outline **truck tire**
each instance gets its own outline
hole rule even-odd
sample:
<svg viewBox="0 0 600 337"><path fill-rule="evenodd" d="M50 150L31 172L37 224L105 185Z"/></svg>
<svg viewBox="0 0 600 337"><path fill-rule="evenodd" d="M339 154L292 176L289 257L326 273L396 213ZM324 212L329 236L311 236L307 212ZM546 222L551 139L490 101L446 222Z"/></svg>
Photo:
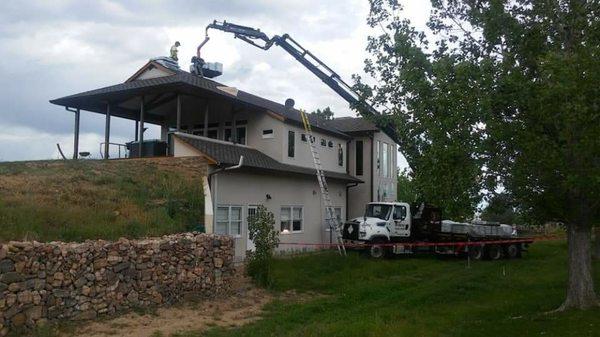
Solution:
<svg viewBox="0 0 600 337"><path fill-rule="evenodd" d="M370 257L374 259L380 259L384 258L387 252L387 247L386 247L382 245L386 242L385 241L380 239L376 239L371 242L371 245L368 250L369 254Z"/></svg>
<svg viewBox="0 0 600 337"><path fill-rule="evenodd" d="M480 245L470 245L472 246L468 246L468 254L470 259L476 260L480 260L482 259L484 254L483 255L484 246Z"/></svg>
<svg viewBox="0 0 600 337"><path fill-rule="evenodd" d="M506 258L513 259L520 257L520 249L519 245L515 244L510 244L505 247L505 254Z"/></svg>
<svg viewBox="0 0 600 337"><path fill-rule="evenodd" d="M501 259L503 255L503 251L501 246L499 245L494 244L492 245L486 246L486 254L488 259L493 260L497 260Z"/></svg>

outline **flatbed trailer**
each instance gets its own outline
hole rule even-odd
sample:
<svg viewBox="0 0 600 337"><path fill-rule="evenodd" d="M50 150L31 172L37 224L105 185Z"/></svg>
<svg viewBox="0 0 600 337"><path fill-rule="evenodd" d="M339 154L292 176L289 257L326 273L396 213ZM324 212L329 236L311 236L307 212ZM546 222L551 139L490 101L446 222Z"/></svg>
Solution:
<svg viewBox="0 0 600 337"><path fill-rule="evenodd" d="M345 246L349 249L367 250L372 258L380 258L386 255L412 254L425 252L448 255L467 255L474 259L486 259L496 260L504 257L509 258L519 258L535 240L529 237L519 237L512 226L490 223L464 223L447 220L441 221L441 210L425 204L411 208L407 203L397 202L375 202L368 204L365 214L362 218L357 218L345 223L342 229L342 234Z"/></svg>

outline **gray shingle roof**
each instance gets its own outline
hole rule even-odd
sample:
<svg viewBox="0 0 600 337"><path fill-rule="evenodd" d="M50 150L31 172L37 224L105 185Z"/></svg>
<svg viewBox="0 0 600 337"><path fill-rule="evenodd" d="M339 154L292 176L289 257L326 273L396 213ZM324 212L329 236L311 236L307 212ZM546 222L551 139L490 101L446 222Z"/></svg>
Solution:
<svg viewBox="0 0 600 337"><path fill-rule="evenodd" d="M346 133L370 131L378 131L379 129L371 122L362 117L341 117L326 121L327 125L334 128Z"/></svg>
<svg viewBox="0 0 600 337"><path fill-rule="evenodd" d="M195 148L199 151L222 165L235 165L239 163L240 156L244 156L243 167L272 171L309 175L317 177L314 169L285 164L279 162L256 149L245 146L183 133L174 133L175 136ZM349 174L329 171L324 171L327 178L342 180L352 182L362 182L361 180L350 175Z"/></svg>
<svg viewBox="0 0 600 337"><path fill-rule="evenodd" d="M191 74L184 71L179 71L173 75L160 77L149 79L132 81L84 92L51 100L51 103L64 106L85 108L89 109L91 106L82 106L85 100L111 95L117 98L125 96L132 96L141 94L150 90L164 88L172 89L176 87L184 87L192 91L200 88L231 100L236 100L253 106L271 111L283 117L288 121L301 125L300 111L293 109L288 112L283 105L241 90L238 91L237 96L231 94L218 88L227 86L218 82ZM348 135L335 128L319 122L313 118L310 118L311 123L315 129L346 139L350 138ZM101 110L95 112L105 113Z"/></svg>

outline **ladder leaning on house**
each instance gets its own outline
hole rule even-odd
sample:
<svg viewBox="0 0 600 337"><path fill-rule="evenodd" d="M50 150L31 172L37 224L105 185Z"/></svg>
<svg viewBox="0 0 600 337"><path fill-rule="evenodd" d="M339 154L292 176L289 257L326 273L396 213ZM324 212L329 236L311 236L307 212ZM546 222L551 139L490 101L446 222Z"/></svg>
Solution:
<svg viewBox="0 0 600 337"><path fill-rule="evenodd" d="M315 168L326 213L326 222L329 227L331 232L335 235L337 248L339 253L344 256L346 255L346 251L341 233L341 225L335 213L329 193L328 187L318 152L315 145L315 139L312 134L312 130L310 122L305 112L301 110L300 112L305 131L307 135L307 141L312 155Z"/></svg>

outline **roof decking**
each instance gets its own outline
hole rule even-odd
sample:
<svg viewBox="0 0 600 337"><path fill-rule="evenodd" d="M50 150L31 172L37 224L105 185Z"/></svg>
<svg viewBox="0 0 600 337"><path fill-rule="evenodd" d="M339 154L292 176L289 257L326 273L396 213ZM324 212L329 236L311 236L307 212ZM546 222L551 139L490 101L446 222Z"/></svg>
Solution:
<svg viewBox="0 0 600 337"><path fill-rule="evenodd" d="M281 163L261 152L255 149L246 146L234 144L208 138L181 133L174 133L174 136L195 148L200 152L219 164L228 166L238 164L241 156L244 156L243 167L245 168L260 169L261 171L284 172L288 174L299 174L315 176L316 174L314 169ZM363 182L349 174L329 171L324 171L327 178L342 180L350 182Z"/></svg>

